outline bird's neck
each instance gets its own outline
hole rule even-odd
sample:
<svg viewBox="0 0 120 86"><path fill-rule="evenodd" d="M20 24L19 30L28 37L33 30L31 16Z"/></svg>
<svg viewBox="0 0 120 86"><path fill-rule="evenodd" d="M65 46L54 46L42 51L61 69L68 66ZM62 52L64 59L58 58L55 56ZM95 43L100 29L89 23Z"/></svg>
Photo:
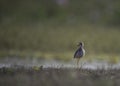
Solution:
<svg viewBox="0 0 120 86"><path fill-rule="evenodd" d="M79 46L79 48L83 48L83 46Z"/></svg>
<svg viewBox="0 0 120 86"><path fill-rule="evenodd" d="M77 49L83 49L83 47L81 46Z"/></svg>

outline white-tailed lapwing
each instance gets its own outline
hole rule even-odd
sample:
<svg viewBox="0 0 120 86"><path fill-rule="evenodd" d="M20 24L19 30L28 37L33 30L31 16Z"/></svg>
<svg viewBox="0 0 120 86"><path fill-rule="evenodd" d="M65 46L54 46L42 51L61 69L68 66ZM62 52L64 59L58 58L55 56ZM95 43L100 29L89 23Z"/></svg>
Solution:
<svg viewBox="0 0 120 86"><path fill-rule="evenodd" d="M77 61L77 66L79 63L80 58L81 58L85 55L84 44L85 43L81 42L78 44L79 47L76 51L74 55L74 57Z"/></svg>

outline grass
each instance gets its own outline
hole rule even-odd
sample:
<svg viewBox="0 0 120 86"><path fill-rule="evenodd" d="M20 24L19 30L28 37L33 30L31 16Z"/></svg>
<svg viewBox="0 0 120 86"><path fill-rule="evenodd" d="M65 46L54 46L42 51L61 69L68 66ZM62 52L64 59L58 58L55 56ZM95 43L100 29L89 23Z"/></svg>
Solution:
<svg viewBox="0 0 120 86"><path fill-rule="evenodd" d="M119 29L104 27L102 27L91 25L86 24L84 25L78 23L78 24L69 25L65 24L53 24L54 22L52 23L46 23L41 25L41 24L30 26L32 25L24 26L9 26L5 28L0 29L0 38L1 42L0 45L1 49L5 49L12 50L10 49L17 50L34 50L45 51L61 52L75 50L77 42L82 41L86 42L85 43L85 47L90 53L93 52L105 52L109 53L113 52L118 53L119 51L120 42L119 37ZM111 48L112 50L112 51L110 50ZM114 46L115 45L117 46Z"/></svg>
<svg viewBox="0 0 120 86"><path fill-rule="evenodd" d="M111 68L107 70L103 69L91 70L93 69L87 69L71 68L73 69L65 68L44 68L41 66L39 67L35 67L27 68L27 69L23 67L19 67L5 68L6 67L0 68L0 85L3 86L13 85L18 86L22 85L25 86L40 86L38 85L47 86L65 86L76 86L80 85L91 86L115 86L113 85L119 86L120 82L119 83L120 77L120 73L119 75L120 69L113 69Z"/></svg>
<svg viewBox="0 0 120 86"><path fill-rule="evenodd" d="M70 22L63 22L52 20L50 21L40 23L24 25L16 24L12 24L4 26L5 25L1 26L0 31L0 58L3 58L7 56L12 57L16 56L17 57L23 58L27 57L47 59L55 59L68 61L72 58L74 53L77 48L77 46L76 46L79 41L84 41L85 43L86 57L85 61L86 60L92 61L93 59L98 60L107 60L110 62L115 63L119 62L120 41L119 36L119 28L112 27L108 27L95 25L84 23L78 21Z"/></svg>
<svg viewBox="0 0 120 86"><path fill-rule="evenodd" d="M23 60L26 58L34 59L45 60L53 60L62 61L69 62L73 60L74 51L66 52L48 52L34 51L12 51L12 50L7 52L5 51L1 51L1 59L5 59L6 57L10 59L19 58ZM116 64L119 63L120 60L119 55L105 54L90 54L86 52L86 55L80 60L84 62L84 61L87 62L85 61L89 62L100 61L98 62L102 61L105 61L112 64Z"/></svg>

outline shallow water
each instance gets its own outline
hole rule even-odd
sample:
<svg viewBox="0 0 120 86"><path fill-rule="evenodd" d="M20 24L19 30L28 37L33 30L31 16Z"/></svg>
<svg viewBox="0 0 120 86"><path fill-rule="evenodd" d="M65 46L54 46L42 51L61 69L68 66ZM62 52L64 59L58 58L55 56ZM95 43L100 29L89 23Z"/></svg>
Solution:
<svg viewBox="0 0 120 86"><path fill-rule="evenodd" d="M24 59L18 58L10 58L6 57L8 58L0 59L0 68L5 67L12 67L19 66L23 66L27 68L30 67L36 66L40 67L38 66L43 66L45 68L50 68L48 67L53 68L78 68L76 67L87 69L85 68L90 69L94 69L92 70L104 68L105 69L112 68L116 68L120 69L120 63L116 64L109 64L108 62L104 61L100 61L86 62L88 61L84 62L80 62L79 65L76 65L75 61L73 60L65 62L66 61L62 61L51 59L52 60L37 59L32 59L28 58Z"/></svg>

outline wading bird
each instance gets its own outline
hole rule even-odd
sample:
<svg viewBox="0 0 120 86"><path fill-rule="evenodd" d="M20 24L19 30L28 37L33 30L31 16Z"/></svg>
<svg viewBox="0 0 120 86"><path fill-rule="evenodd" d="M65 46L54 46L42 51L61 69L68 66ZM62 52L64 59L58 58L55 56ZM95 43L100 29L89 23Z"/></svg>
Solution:
<svg viewBox="0 0 120 86"><path fill-rule="evenodd" d="M85 55L85 51L83 47L84 47L84 43L82 42L81 41L78 45L79 47L76 51L74 55L74 57L77 61L77 66L79 63L80 58L81 58Z"/></svg>

